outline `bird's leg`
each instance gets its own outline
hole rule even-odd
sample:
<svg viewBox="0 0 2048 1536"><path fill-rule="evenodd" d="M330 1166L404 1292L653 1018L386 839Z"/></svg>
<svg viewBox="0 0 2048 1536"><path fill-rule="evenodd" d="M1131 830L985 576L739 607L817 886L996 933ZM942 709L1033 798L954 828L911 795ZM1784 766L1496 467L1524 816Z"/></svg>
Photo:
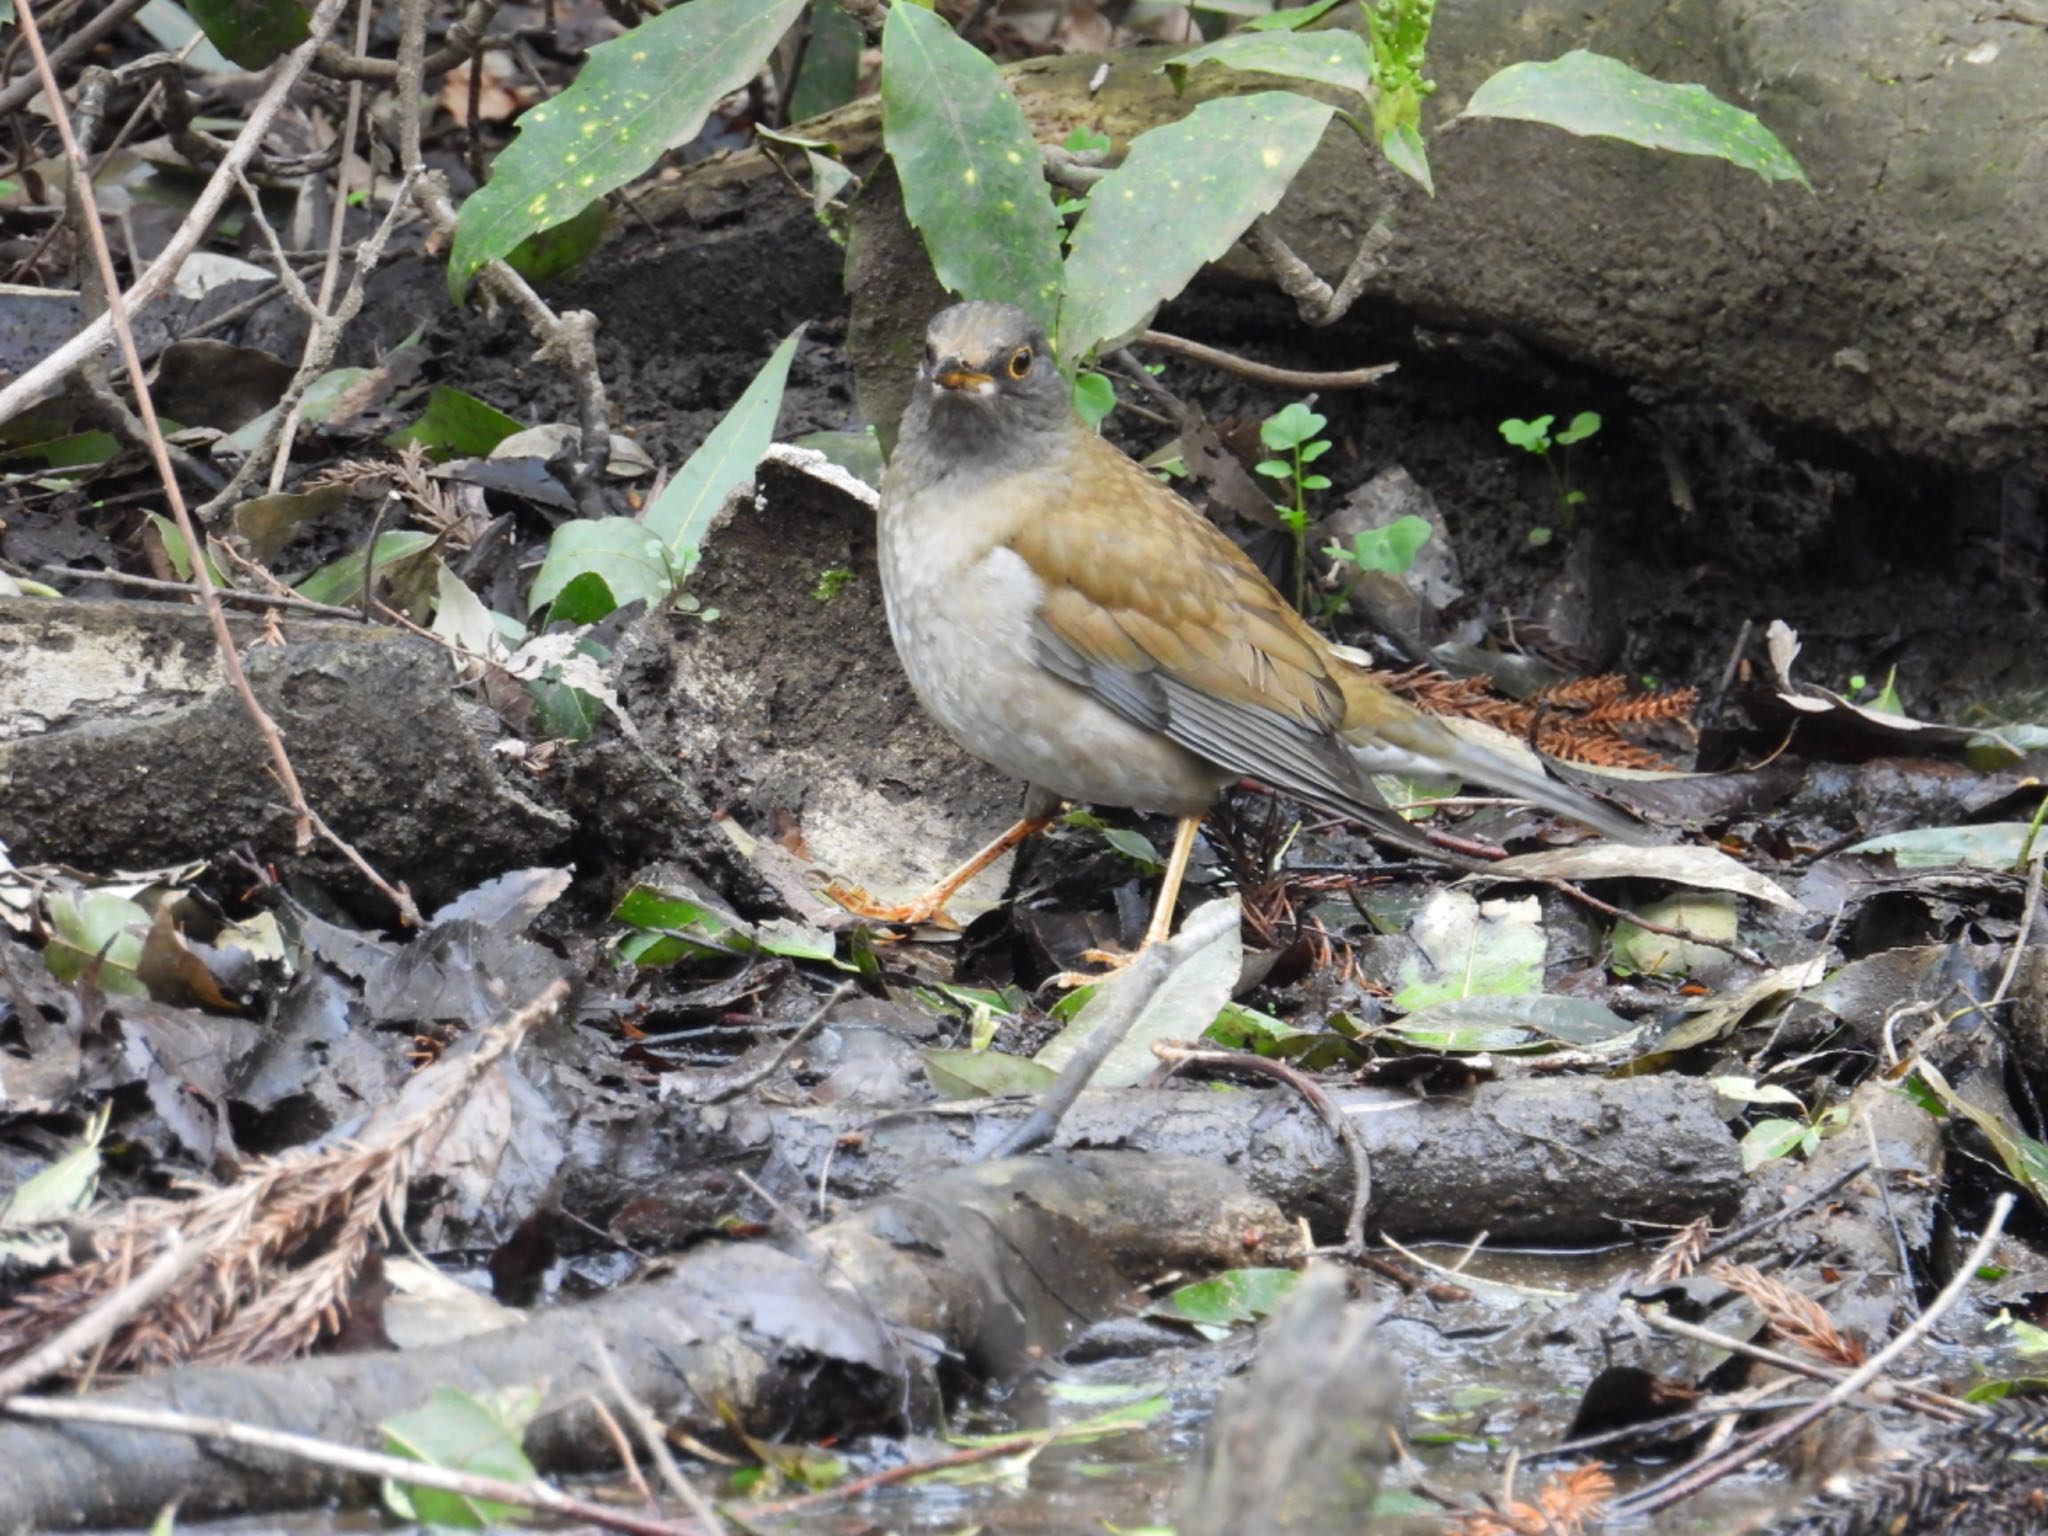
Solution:
<svg viewBox="0 0 2048 1536"><path fill-rule="evenodd" d="M1025 815L913 901L897 906L884 906L871 902L861 890L832 885L825 888L824 894L859 917L882 923L912 925L935 923L949 927L957 926L944 914L945 905L963 885L1029 837L1051 825L1051 817Z"/></svg>
<svg viewBox="0 0 2048 1536"><path fill-rule="evenodd" d="M1139 952L1170 937L1178 895L1203 818L1198 815L1180 818L1158 897ZM1083 951L1079 958L1108 968L1096 974L1064 972L1052 978L1052 985L1069 988L1102 981L1128 967L1137 955L1097 949Z"/></svg>

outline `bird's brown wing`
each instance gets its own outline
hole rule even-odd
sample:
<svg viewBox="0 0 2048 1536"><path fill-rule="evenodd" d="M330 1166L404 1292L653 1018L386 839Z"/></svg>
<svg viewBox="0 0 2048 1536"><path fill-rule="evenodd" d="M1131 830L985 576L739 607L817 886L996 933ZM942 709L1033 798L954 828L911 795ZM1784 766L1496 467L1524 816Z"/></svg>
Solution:
<svg viewBox="0 0 2048 1536"><path fill-rule="evenodd" d="M1415 836L1383 803L1340 736L1350 704L1337 660L1236 545L1165 486L1099 440L1084 457L1091 500L1041 505L1020 522L1009 544L1036 572L1045 588L1036 634L1041 664L1133 722L1156 731L1211 763L1332 811L1372 821L1413 844Z"/></svg>

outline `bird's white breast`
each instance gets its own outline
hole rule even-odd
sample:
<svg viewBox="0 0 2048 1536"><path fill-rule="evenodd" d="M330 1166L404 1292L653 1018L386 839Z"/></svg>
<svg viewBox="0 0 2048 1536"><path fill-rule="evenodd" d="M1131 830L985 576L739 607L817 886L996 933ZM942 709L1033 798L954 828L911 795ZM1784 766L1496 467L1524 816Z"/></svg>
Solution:
<svg viewBox="0 0 2048 1536"><path fill-rule="evenodd" d="M999 515L981 509L996 501L987 485L968 486L949 476L926 488L884 494L880 523L879 556L888 621L899 656L922 704L965 749L1001 771L1072 800L1188 814L1204 809L1216 792L1217 773L1155 733L1131 724L1086 693L1043 670L1034 657L1034 623L1044 595L1043 583L1023 558L1003 542L1008 532Z"/></svg>

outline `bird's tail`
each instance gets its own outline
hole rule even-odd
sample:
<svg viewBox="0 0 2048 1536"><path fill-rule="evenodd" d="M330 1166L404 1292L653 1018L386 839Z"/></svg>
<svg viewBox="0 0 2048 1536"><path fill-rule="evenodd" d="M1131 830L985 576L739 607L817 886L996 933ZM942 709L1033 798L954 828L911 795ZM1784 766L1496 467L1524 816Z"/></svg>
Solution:
<svg viewBox="0 0 2048 1536"><path fill-rule="evenodd" d="M1382 717L1371 730L1346 734L1352 754L1363 771L1426 778L1450 775L1531 801L1573 819L1618 841L1639 845L1654 840L1648 828L1633 817L1548 774L1460 734L1437 717L1406 710L1398 721Z"/></svg>

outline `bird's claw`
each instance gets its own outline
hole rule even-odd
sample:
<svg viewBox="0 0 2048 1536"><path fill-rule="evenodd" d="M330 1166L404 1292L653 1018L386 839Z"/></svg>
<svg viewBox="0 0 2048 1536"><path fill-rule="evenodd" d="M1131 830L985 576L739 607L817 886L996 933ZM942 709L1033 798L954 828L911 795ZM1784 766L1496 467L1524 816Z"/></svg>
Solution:
<svg viewBox="0 0 2048 1536"><path fill-rule="evenodd" d="M1102 970L1091 972L1065 970L1049 978L1045 985L1063 990L1072 990L1086 986L1098 985L1119 975L1137 959L1137 953L1097 948L1091 948L1081 952L1076 958L1087 963L1102 966Z"/></svg>
<svg viewBox="0 0 2048 1536"><path fill-rule="evenodd" d="M859 886L834 882L823 888L822 894L862 920L893 926L911 927L928 925L957 930L958 924L945 913L943 901L924 899L896 905L884 905L876 902Z"/></svg>

